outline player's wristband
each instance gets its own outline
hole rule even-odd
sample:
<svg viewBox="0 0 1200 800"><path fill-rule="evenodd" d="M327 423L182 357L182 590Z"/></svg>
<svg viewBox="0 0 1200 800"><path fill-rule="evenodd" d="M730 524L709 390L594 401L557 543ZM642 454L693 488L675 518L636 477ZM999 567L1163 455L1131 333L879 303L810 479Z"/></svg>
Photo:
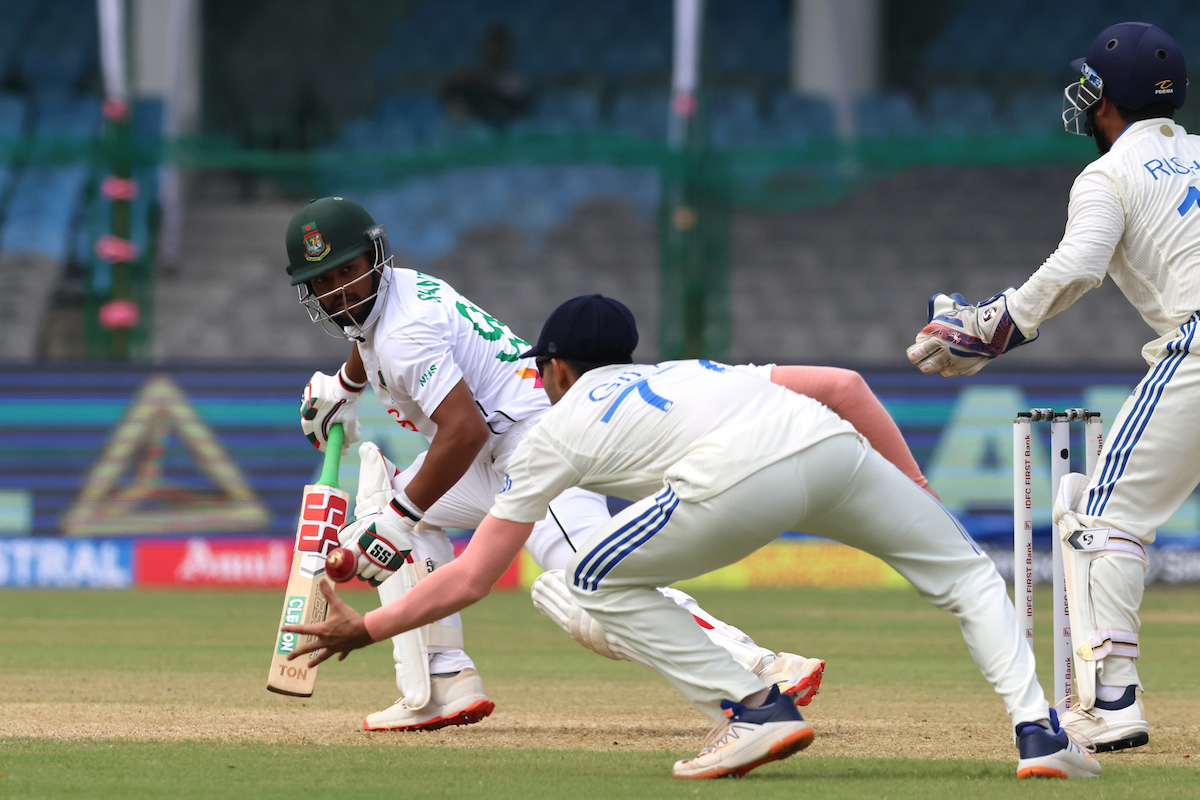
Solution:
<svg viewBox="0 0 1200 800"><path fill-rule="evenodd" d="M343 388L350 393L361 393L366 386L365 382L361 383L355 382L349 379L346 370L346 364L343 364L337 373L338 380Z"/></svg>
<svg viewBox="0 0 1200 800"><path fill-rule="evenodd" d="M402 490L392 499L389 505L389 511L398 517L397 522L403 520L407 521L410 526L414 525L422 519L424 512L411 501Z"/></svg>

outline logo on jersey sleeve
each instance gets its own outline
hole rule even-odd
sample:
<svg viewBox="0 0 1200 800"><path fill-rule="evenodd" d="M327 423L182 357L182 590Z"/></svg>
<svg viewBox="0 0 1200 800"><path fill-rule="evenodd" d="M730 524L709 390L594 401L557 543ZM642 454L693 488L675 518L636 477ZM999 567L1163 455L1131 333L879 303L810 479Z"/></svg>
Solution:
<svg viewBox="0 0 1200 800"><path fill-rule="evenodd" d="M305 249L305 258L309 261L320 261L331 251L331 247L324 240L314 221L304 225L303 241Z"/></svg>
<svg viewBox="0 0 1200 800"><path fill-rule="evenodd" d="M529 379L534 379L534 388L537 389L543 388L543 384L540 375L536 369L527 367L525 368L518 368L515 372L522 380Z"/></svg>
<svg viewBox="0 0 1200 800"><path fill-rule="evenodd" d="M510 475L506 473L504 478L504 482L499 494L502 494L508 491L512 486L512 481Z"/></svg>

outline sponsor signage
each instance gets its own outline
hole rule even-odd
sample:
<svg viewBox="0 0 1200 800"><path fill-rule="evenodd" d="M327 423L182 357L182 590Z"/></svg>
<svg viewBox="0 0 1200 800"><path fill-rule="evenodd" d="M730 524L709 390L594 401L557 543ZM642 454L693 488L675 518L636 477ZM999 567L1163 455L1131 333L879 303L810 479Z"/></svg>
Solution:
<svg viewBox="0 0 1200 800"><path fill-rule="evenodd" d="M190 537L185 540L163 539L138 542L135 575L136 584L141 587L241 587L245 588L286 586L290 572L292 556L292 540L268 537L237 539Z"/></svg>
<svg viewBox="0 0 1200 800"><path fill-rule="evenodd" d="M306 599L303 595L288 596L285 605L284 624L303 624ZM289 654L297 647L298 634L281 630L276 653L283 656Z"/></svg>
<svg viewBox="0 0 1200 800"><path fill-rule="evenodd" d="M78 589L123 589L132 586L132 543L127 539L72 539L41 537L21 537L17 538L0 538L0 587L11 588Z"/></svg>

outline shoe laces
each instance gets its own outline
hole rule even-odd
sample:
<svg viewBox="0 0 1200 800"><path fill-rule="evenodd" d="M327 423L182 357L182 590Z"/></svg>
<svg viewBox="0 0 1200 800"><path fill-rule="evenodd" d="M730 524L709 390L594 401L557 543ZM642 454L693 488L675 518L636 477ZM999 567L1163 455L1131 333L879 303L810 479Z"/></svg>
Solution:
<svg viewBox="0 0 1200 800"><path fill-rule="evenodd" d="M722 740L730 731L732 727L732 723L728 719L718 723L711 729L702 742L700 751L698 755L703 755L713 749L720 744Z"/></svg>

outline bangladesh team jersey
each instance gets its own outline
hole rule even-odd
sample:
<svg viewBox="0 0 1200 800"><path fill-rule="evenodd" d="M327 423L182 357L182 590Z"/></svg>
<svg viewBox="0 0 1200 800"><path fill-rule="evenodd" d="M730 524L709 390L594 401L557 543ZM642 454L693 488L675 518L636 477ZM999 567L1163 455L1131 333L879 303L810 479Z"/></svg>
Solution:
<svg viewBox="0 0 1200 800"><path fill-rule="evenodd" d="M408 269L391 269L391 284L381 297L383 307L376 323L368 329L358 347L371 384L389 414L401 424L432 439L437 427L430 418L453 387L464 378L492 434L504 433L514 423L544 411L550 406L532 360L519 357L530 346L503 324L439 279Z"/></svg>

